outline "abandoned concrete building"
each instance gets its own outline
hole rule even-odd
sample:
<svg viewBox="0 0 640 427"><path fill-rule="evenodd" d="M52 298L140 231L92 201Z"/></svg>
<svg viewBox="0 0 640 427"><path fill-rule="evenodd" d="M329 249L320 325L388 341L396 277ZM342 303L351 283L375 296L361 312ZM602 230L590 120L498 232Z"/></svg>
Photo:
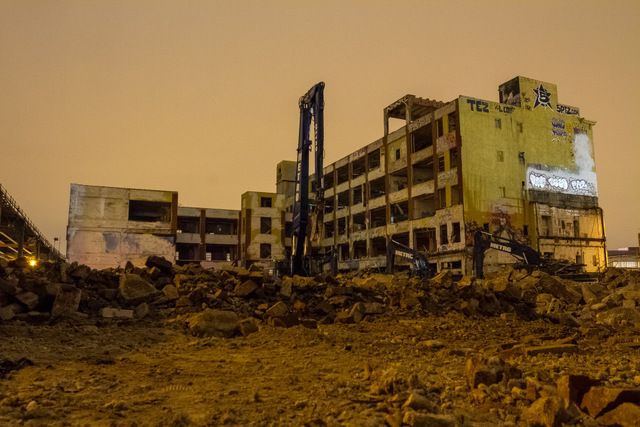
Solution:
<svg viewBox="0 0 640 427"><path fill-rule="evenodd" d="M207 267L232 263L238 259L238 224L240 211L236 210L199 208L178 206L178 193L173 191L134 189L71 184L70 205L67 232L67 259L97 268L122 267L129 261L136 265L143 265L148 255L158 255L179 264L198 262Z"/></svg>
<svg viewBox="0 0 640 427"><path fill-rule="evenodd" d="M472 268L471 253L474 232L478 229L529 245L545 255L585 264L587 271L598 271L607 265L603 216L598 204L592 129L595 123L580 116L578 108L558 103L557 85L519 76L499 86L499 102L463 96L445 103L408 94L385 108L382 137L324 168L325 207L320 223L312 226L320 232L315 241L320 250L337 252L340 270L385 266L386 243L391 239L427 253L429 261L436 270L449 269L458 274L469 274ZM94 245L97 253L105 252L107 239L102 233L90 234L91 216L99 212L103 221L111 211L118 216L117 225L127 231L111 247L112 256L100 259L121 262L131 251L127 236L141 232L151 233L169 244L152 250L168 255L172 236L175 240L169 259L181 261L237 260L244 265L273 266L273 262L285 260L291 252L291 211L295 188L296 162L282 161L276 167L276 193L246 192L241 196L241 211L177 208L177 201L165 194L161 198L170 217L155 215L161 225L142 225L126 208L128 200L136 201L134 212L140 202L148 202L146 190L127 190L110 209L92 207L84 200L90 189L73 188L69 221L70 259L92 262L77 249ZM508 254L490 249L484 262L489 267L514 262ZM224 218L224 232L210 236L208 231ZM393 119L398 126L391 131Z"/></svg>
<svg viewBox="0 0 640 427"><path fill-rule="evenodd" d="M177 192L71 184L69 213L67 231L67 259L71 262L76 261L95 268L123 267L128 261L141 266L149 255L158 255L175 262L175 241L177 218Z"/></svg>

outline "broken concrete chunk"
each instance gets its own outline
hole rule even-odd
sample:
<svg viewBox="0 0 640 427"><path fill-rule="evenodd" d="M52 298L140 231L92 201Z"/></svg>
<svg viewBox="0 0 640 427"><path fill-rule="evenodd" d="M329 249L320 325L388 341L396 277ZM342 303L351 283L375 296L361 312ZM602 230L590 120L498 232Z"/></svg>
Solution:
<svg viewBox="0 0 640 427"><path fill-rule="evenodd" d="M142 303L136 307L134 311L135 317L139 319L143 319L144 318L149 314L150 310L149 305L146 303Z"/></svg>
<svg viewBox="0 0 640 427"><path fill-rule="evenodd" d="M407 425L411 427L454 427L456 424L455 418L447 415L433 414L425 414L412 411L406 411L402 420L402 425Z"/></svg>
<svg viewBox="0 0 640 427"><path fill-rule="evenodd" d="M554 396L547 396L538 399L529 407L522 411L522 420L528 423L527 425L535 426L554 427L558 425L561 414L561 404L559 399Z"/></svg>
<svg viewBox="0 0 640 427"><path fill-rule="evenodd" d="M637 302L640 302L640 284L635 283L626 286L617 290L616 292L622 295L625 300L629 300Z"/></svg>
<svg viewBox="0 0 640 427"><path fill-rule="evenodd" d="M176 300L179 298L179 294L177 288L173 285L169 284L162 288L162 292L167 299L171 301Z"/></svg>
<svg viewBox="0 0 640 427"><path fill-rule="evenodd" d="M58 292L55 298L51 311L52 317L70 316L77 312L81 300L82 292L81 290L69 285L60 284L58 288Z"/></svg>
<svg viewBox="0 0 640 427"><path fill-rule="evenodd" d="M355 323L355 319L351 316L350 311L344 310L344 311L337 312L334 320L336 324L337 323L351 324Z"/></svg>
<svg viewBox="0 0 640 427"><path fill-rule="evenodd" d="M592 379L584 375L573 375L569 374L561 376L556 382L557 391L565 409L569 407L573 402L579 406L585 393L593 386L597 385L598 381Z"/></svg>
<svg viewBox="0 0 640 427"><path fill-rule="evenodd" d="M594 304L598 302L600 298L599 298L598 294L603 291L597 286L593 284L583 283L581 286L581 290L584 302L587 304Z"/></svg>
<svg viewBox="0 0 640 427"><path fill-rule="evenodd" d="M83 281L87 279L91 272L91 268L87 266L82 264L78 265L74 263L68 270L69 276L79 281Z"/></svg>
<svg viewBox="0 0 640 427"><path fill-rule="evenodd" d="M234 294L239 297L248 297L258 289L258 286L253 280L249 279L235 286L234 290Z"/></svg>
<svg viewBox="0 0 640 427"><path fill-rule="evenodd" d="M578 350L578 346L574 344L547 344L549 345L534 346L526 347L524 351L528 355L534 355L544 353L558 354L567 353L576 353Z"/></svg>
<svg viewBox="0 0 640 427"><path fill-rule="evenodd" d="M640 312L633 308L617 307L606 311L598 313L596 317L597 322L606 325L613 327L633 326L640 327Z"/></svg>
<svg viewBox="0 0 640 427"><path fill-rule="evenodd" d="M281 301L279 301L266 310L266 313L267 317L275 318L284 317L288 314L289 310L287 304Z"/></svg>
<svg viewBox="0 0 640 427"><path fill-rule="evenodd" d="M349 316L353 319L354 323L359 323L364 317L366 313L366 309L363 303L361 302L357 302L359 303L354 304L350 311L349 312Z"/></svg>
<svg viewBox="0 0 640 427"><path fill-rule="evenodd" d="M509 285L509 274L503 274L491 279L487 283L487 287L495 292L504 292L508 289Z"/></svg>
<svg viewBox="0 0 640 427"><path fill-rule="evenodd" d="M169 261L162 257L156 256L149 256L144 264L148 267L151 268L155 267L163 273L169 275L173 275L174 271L173 270L173 264Z"/></svg>
<svg viewBox="0 0 640 427"><path fill-rule="evenodd" d="M525 353L530 356L543 353L559 354L566 353L578 353L578 346L574 344L546 344L544 345L538 345L527 347L524 350Z"/></svg>
<svg viewBox="0 0 640 427"><path fill-rule="evenodd" d="M456 285L458 289L462 289L470 286L475 282L475 278L476 277L472 276L464 275L456 284Z"/></svg>
<svg viewBox="0 0 640 427"><path fill-rule="evenodd" d="M445 269L432 278L430 279L430 283L435 286L440 287L449 287L452 283L452 275L450 270Z"/></svg>
<svg viewBox="0 0 640 427"><path fill-rule="evenodd" d="M299 322L303 327L311 329L317 329L318 327L318 322L314 319L299 319Z"/></svg>
<svg viewBox="0 0 640 427"><path fill-rule="evenodd" d="M363 303L365 311L365 314L381 314L385 312L385 305L377 302L370 302L368 303Z"/></svg>
<svg viewBox="0 0 640 427"><path fill-rule="evenodd" d="M115 308L113 307L105 307L101 309L101 316L104 318L132 319L134 315L134 311L132 310Z"/></svg>
<svg viewBox="0 0 640 427"><path fill-rule="evenodd" d="M238 332L240 325L239 319L236 313L231 311L207 309L206 310L191 317L188 322L188 326L191 333L196 336L204 337L208 336L227 337L232 337Z"/></svg>
<svg viewBox="0 0 640 427"><path fill-rule="evenodd" d="M9 305L10 306L1 307L0 310L0 320L6 321L10 321L14 318L16 314L13 306Z"/></svg>
<svg viewBox="0 0 640 427"><path fill-rule="evenodd" d="M400 300L400 307L404 309L409 309L415 307L421 306L420 300L419 300L417 292L411 289L405 289L402 293Z"/></svg>
<svg viewBox="0 0 640 427"><path fill-rule="evenodd" d="M638 404L630 403L623 403L596 419L601 425L627 427L637 427L640 423L640 407Z"/></svg>
<svg viewBox="0 0 640 427"><path fill-rule="evenodd" d="M522 377L522 372L518 369L512 366L499 357L483 358L475 357L471 357L467 359L465 366L465 374L469 388L474 389L481 384L489 385L499 383L510 379Z"/></svg>
<svg viewBox="0 0 640 427"><path fill-rule="evenodd" d="M582 299L582 293L574 289L575 283L567 280L562 280L557 277L544 273L542 273L538 286L546 292L551 294L555 297L569 303L578 304Z"/></svg>
<svg viewBox="0 0 640 427"><path fill-rule="evenodd" d="M6 294L11 295L13 296L17 294L18 290L18 283L19 283L18 279L12 278L10 278L4 279L0 277L0 291L1 291Z"/></svg>
<svg viewBox="0 0 640 427"><path fill-rule="evenodd" d="M268 318L268 324L275 327L285 327L285 328L294 326L299 324L298 315L295 313L290 312L285 315L280 317L272 317Z"/></svg>
<svg viewBox="0 0 640 427"><path fill-rule="evenodd" d="M640 402L640 389L611 388L602 386L593 386L584 396L581 403L581 408L585 410L594 418L599 416L613 409L623 403L635 403Z"/></svg>
<svg viewBox="0 0 640 427"><path fill-rule="evenodd" d="M438 350L445 347L446 343L440 340L434 339L430 340L426 340L419 343L419 347L430 350Z"/></svg>
<svg viewBox="0 0 640 427"><path fill-rule="evenodd" d="M247 336L250 334L258 331L258 326L256 320L253 318L248 318L241 320L239 323L239 328L240 332L243 336Z"/></svg>
<svg viewBox="0 0 640 427"><path fill-rule="evenodd" d="M62 285L69 286L69 285L61 283L47 283L45 286L45 294L51 297L56 297L61 288Z"/></svg>
<svg viewBox="0 0 640 427"><path fill-rule="evenodd" d="M38 305L39 301L38 295L32 292L21 292L15 295L16 299L30 310L32 310Z"/></svg>
<svg viewBox="0 0 640 427"><path fill-rule="evenodd" d="M127 304L135 305L149 300L155 296L158 292L152 284L143 279L139 275L130 273L123 273L120 277L119 293L121 297Z"/></svg>
<svg viewBox="0 0 640 427"><path fill-rule="evenodd" d="M290 298L292 294L293 290L293 283L291 278L289 277L284 277L281 284L279 294L280 292L280 295L286 298Z"/></svg>
<svg viewBox="0 0 640 427"><path fill-rule="evenodd" d="M423 395L416 392L412 392L407 399L403 405L403 408L409 408L419 410L427 410L431 411L436 409L434 404L428 399Z"/></svg>

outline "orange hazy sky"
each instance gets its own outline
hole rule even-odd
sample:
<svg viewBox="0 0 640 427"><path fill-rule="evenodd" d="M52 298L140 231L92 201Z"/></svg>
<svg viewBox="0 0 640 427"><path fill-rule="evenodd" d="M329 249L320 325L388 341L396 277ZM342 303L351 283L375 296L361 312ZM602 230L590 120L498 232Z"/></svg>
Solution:
<svg viewBox="0 0 640 427"><path fill-rule="evenodd" d="M58 1L0 0L0 181L47 236L65 238L70 183L178 190L180 205L239 209L241 193L248 190L275 191L275 164L282 159L295 159L298 127L297 99L316 81L326 81L326 164L333 162L383 135L382 109L406 93L446 101L463 94L497 101L499 85L518 74L558 84L559 102L580 107L582 116L597 121L594 134L600 203L604 210L609 247L637 245L640 221L640 77L640 1L614 1L258 1L64 0Z"/></svg>

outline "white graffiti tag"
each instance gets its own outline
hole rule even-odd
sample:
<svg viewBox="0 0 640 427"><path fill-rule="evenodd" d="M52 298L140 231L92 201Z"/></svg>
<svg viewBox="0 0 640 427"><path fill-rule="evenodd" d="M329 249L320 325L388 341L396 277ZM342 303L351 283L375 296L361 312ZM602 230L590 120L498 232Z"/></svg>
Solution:
<svg viewBox="0 0 640 427"><path fill-rule="evenodd" d="M538 175L534 173L530 173L529 176L529 180L531 184L531 186L535 188L543 189L545 188L547 184L546 177L542 175Z"/></svg>

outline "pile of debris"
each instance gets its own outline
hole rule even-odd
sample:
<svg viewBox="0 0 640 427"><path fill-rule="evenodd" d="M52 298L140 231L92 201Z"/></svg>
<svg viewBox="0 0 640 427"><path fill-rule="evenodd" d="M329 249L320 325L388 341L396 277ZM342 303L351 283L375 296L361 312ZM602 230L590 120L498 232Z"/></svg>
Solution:
<svg viewBox="0 0 640 427"><path fill-rule="evenodd" d="M477 404L483 404L488 401L501 402L519 409L520 419L525 425L553 427L559 425L583 423L588 420L595 421L600 425L634 426L640 419L640 389L610 386L584 375L565 374L559 377L554 384L545 383L532 376L526 376L517 368L498 356L480 358L472 357L467 360L465 374L472 401Z"/></svg>
<svg viewBox="0 0 640 427"><path fill-rule="evenodd" d="M485 281L484 287L498 295L502 295L533 307L537 317L545 317L553 321L572 326L587 326L598 324L616 328L628 326L640 328L640 271L616 269L608 269L596 283L579 283L549 275L536 270L530 274L523 270L506 270Z"/></svg>
<svg viewBox="0 0 640 427"><path fill-rule="evenodd" d="M289 327L300 324L313 329L317 324L338 323L356 323L391 312L440 314L452 310L459 311L469 316L484 315L532 319L542 317L574 327L597 323L613 327L629 326L640 327L640 273L613 269L606 271L599 283L577 283L540 272L508 269L482 280L467 277L455 282L447 270L430 279L422 279L402 273L391 275L369 272L357 272L332 276L272 278L262 272L233 267L220 270L204 269L198 265L176 266L163 258L152 256L147 259L145 269L128 264L124 269L93 270L85 265L60 263L30 268L23 261L0 262L0 319L4 321L15 319L34 322L55 320L61 318L112 319L142 319L148 317L173 317L177 323L183 322L194 334L230 336L249 333L257 329L256 322L265 322L275 326Z"/></svg>

